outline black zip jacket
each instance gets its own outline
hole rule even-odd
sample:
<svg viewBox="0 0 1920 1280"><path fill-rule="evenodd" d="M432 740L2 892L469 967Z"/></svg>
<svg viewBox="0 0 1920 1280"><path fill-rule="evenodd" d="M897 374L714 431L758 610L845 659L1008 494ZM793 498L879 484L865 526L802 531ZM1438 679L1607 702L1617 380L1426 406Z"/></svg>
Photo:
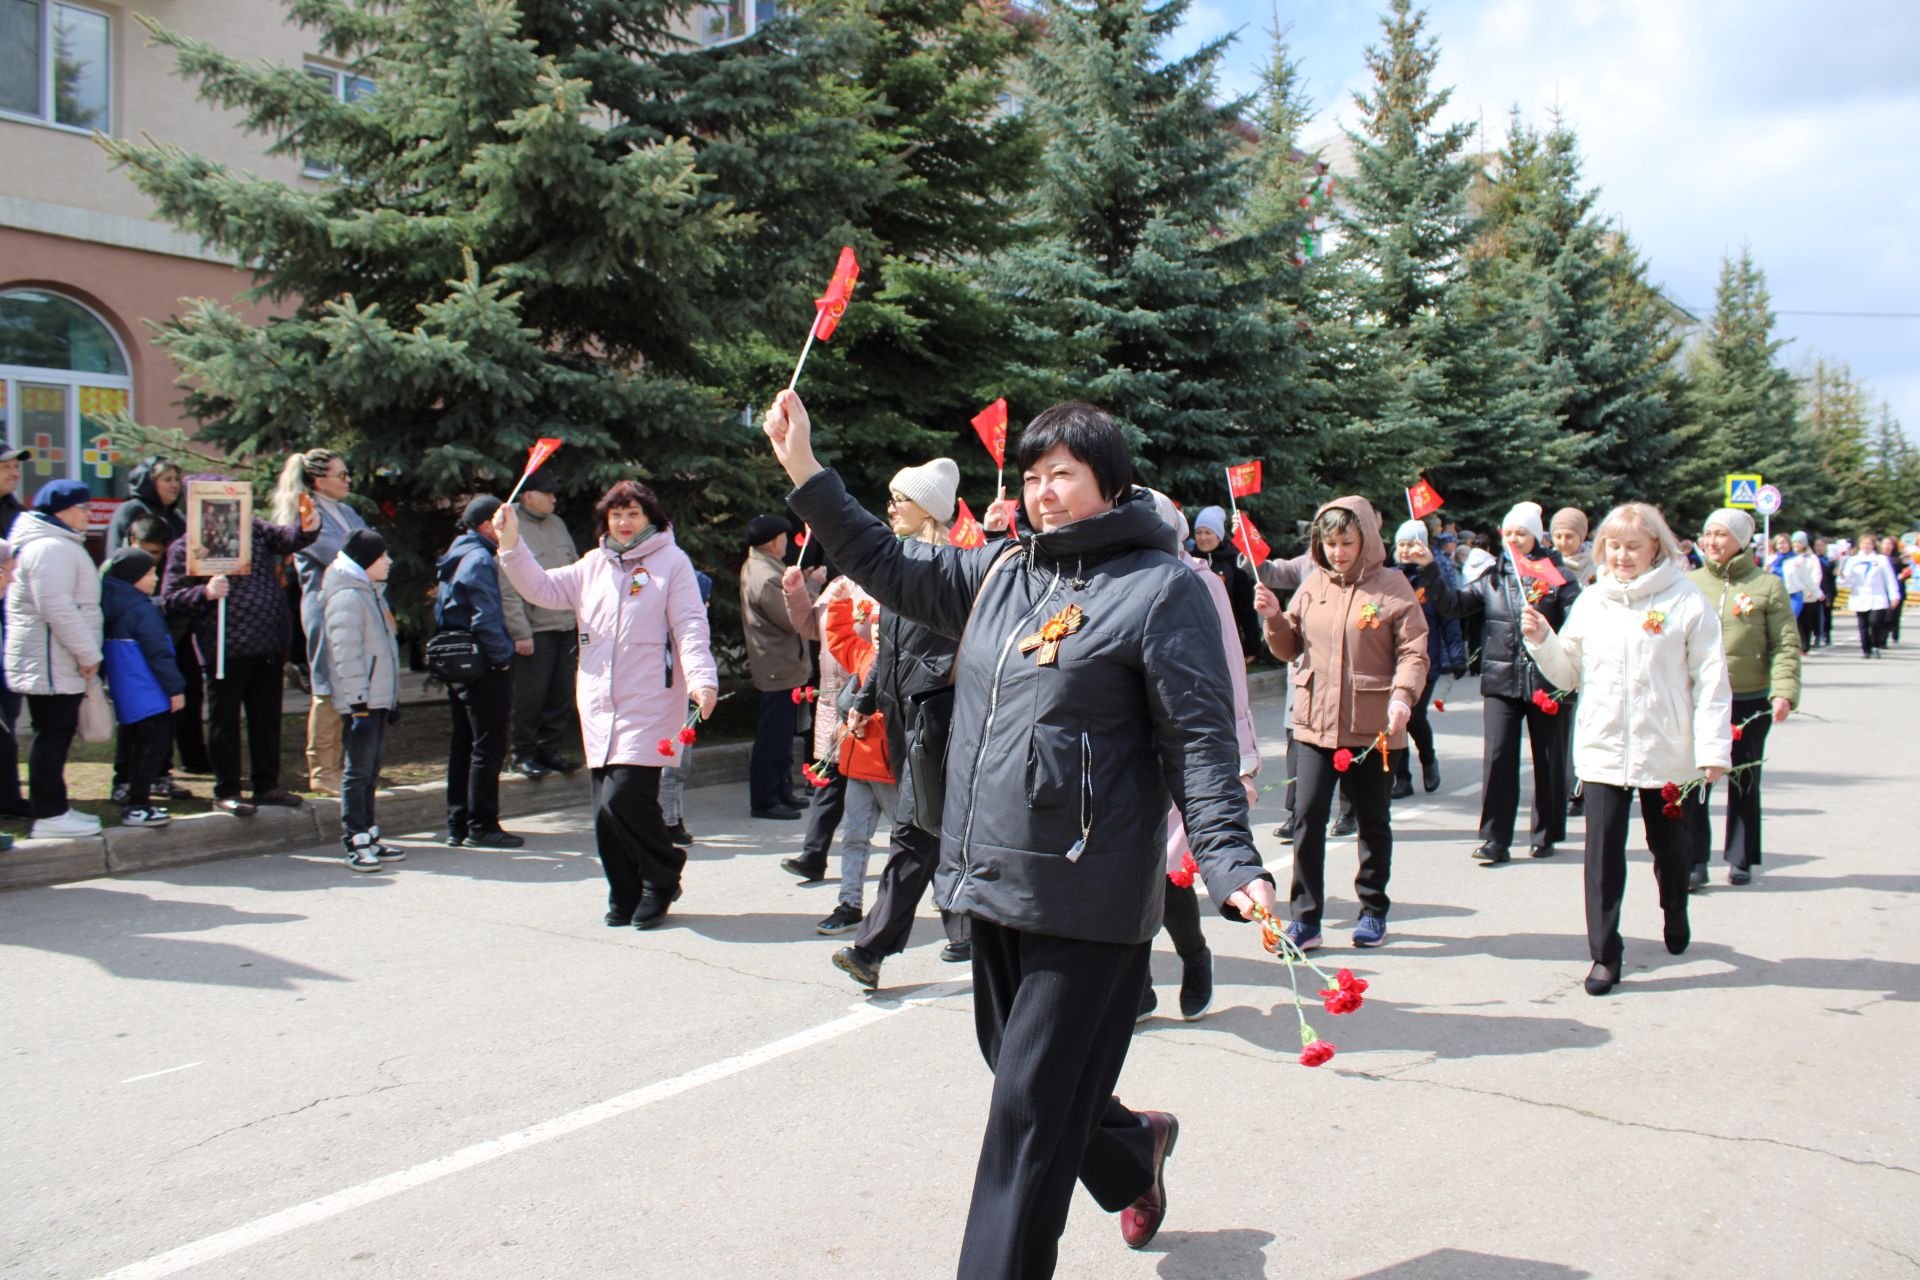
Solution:
<svg viewBox="0 0 1920 1280"><path fill-rule="evenodd" d="M1441 617L1462 618L1481 611L1485 615L1481 653L1481 690L1483 695L1530 700L1536 690L1554 691L1555 686L1545 679L1523 645L1520 620L1526 601L1523 581L1518 577L1509 554L1503 550L1496 565L1473 582L1458 587L1445 579L1434 562L1422 565L1417 582L1426 589L1426 603ZM1550 589L1534 606L1558 632L1580 589L1556 550L1537 548L1532 560L1548 560L1568 579L1563 586Z"/></svg>
<svg viewBox="0 0 1920 1280"><path fill-rule="evenodd" d="M1016 541L969 550L901 540L847 495L838 475L827 469L794 492L789 500L838 564L887 608L945 635L964 635L956 660L956 691L936 902L1019 931L1129 945L1151 940L1160 926L1165 884L1166 820L1170 803L1178 805L1211 898L1231 917L1225 899L1255 878L1268 878L1253 844L1239 769L1231 690L1214 606L1203 584L1173 554L1173 536L1142 489L1131 490L1112 511L1039 535L1018 514ZM1085 620L1045 666L1019 646L1072 603L1080 606Z"/></svg>
<svg viewBox="0 0 1920 1280"><path fill-rule="evenodd" d="M935 690L951 682L957 637L943 634L896 611L881 610L874 662L869 678L863 682L853 708L864 714L883 712L889 760L893 762L899 790L893 817L896 823L914 823L918 812L910 772L906 767L906 735L912 713L911 695Z"/></svg>

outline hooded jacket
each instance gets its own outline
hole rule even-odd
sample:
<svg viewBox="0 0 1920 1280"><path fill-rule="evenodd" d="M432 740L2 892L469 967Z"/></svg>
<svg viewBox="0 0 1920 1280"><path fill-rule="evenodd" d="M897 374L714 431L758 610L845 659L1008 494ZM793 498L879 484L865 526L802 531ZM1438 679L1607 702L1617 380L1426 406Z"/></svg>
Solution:
<svg viewBox="0 0 1920 1280"><path fill-rule="evenodd" d="M325 575L320 601L326 649L332 664L330 696L334 709L344 716L360 705L371 711L398 707L400 660L395 624L381 587L368 578L364 569L342 552Z"/></svg>
<svg viewBox="0 0 1920 1280"><path fill-rule="evenodd" d="M1527 602L1525 583L1519 578L1510 553L1503 549L1493 568L1460 588L1443 577L1436 564L1423 565L1418 584L1426 588L1426 601L1440 617L1465 618L1478 611L1484 614L1481 656L1481 688L1482 694L1529 701L1537 690L1561 688L1543 681L1523 642L1519 621ZM1537 545L1532 560L1548 560L1568 579L1563 586L1550 589L1534 606L1557 629L1580 591L1574 577L1557 552L1543 542Z"/></svg>
<svg viewBox="0 0 1920 1280"><path fill-rule="evenodd" d="M707 615L694 568L669 529L655 531L626 553L614 553L604 541L569 566L547 570L523 541L499 556L501 569L531 606L574 612L579 621L579 658L576 697L588 766L633 765L660 767L680 764L685 750L677 737L689 714L689 690L718 687ZM664 756L658 747L664 738L672 750Z"/></svg>
<svg viewBox="0 0 1920 1280"><path fill-rule="evenodd" d="M155 454L144 459L129 475L130 496L116 509L105 538L105 553L109 556L130 542L130 527L135 520L148 515L158 516L167 523L170 533L166 541L169 546L186 533L186 519L183 508L184 495L171 506L162 503L154 483L156 475L174 464Z"/></svg>
<svg viewBox="0 0 1920 1280"><path fill-rule="evenodd" d="M349 505L313 493L312 501L321 526L314 540L296 554L294 562L301 589L301 616L309 661L311 692L315 698L331 698L331 668L324 600L324 584L328 571L343 550L347 539L352 533L368 527L367 522Z"/></svg>
<svg viewBox="0 0 1920 1280"><path fill-rule="evenodd" d="M495 545L480 533L464 528L437 562L438 590L435 607L435 621L437 630L466 630L475 635L489 664L496 669L510 666L514 652L512 639L506 627Z"/></svg>
<svg viewBox="0 0 1920 1280"><path fill-rule="evenodd" d="M5 674L8 687L19 695L84 694L87 683L79 669L102 661L103 627L100 580L82 534L38 511L28 511L16 520L9 540L14 557L13 578L6 594Z"/></svg>
<svg viewBox="0 0 1920 1280"><path fill-rule="evenodd" d="M281 657L287 648L292 628L292 613L278 568L281 560L311 543L318 534L297 527L273 524L256 516L252 520L252 571L231 576L227 607L226 646L229 657ZM204 666L211 671L216 664L218 637L218 609L205 592L211 577L187 575L187 542L184 537L176 539L167 552L159 603L168 620L189 627ZM225 479L221 477L194 476L189 479Z"/></svg>
<svg viewBox="0 0 1920 1280"><path fill-rule="evenodd" d="M1428 669L1426 619L1412 588L1401 573L1387 566L1378 517L1364 497L1343 497L1321 506L1314 519L1336 507L1352 513L1363 539L1357 564L1344 575L1335 573L1317 539L1309 552L1315 565L1283 612L1263 622L1267 643L1276 657L1295 663L1292 676L1295 737L1320 748L1365 748L1386 728L1390 702L1401 701L1411 712L1424 688ZM1404 730L1387 744L1393 749L1405 748Z"/></svg>
<svg viewBox="0 0 1920 1280"><path fill-rule="evenodd" d="M1723 566L1710 562L1687 575L1716 614L1724 641L1731 691L1737 697L1778 697L1799 706L1801 652L1796 621L1783 580L1771 573L1761 571L1744 551Z"/></svg>
<svg viewBox="0 0 1920 1280"><path fill-rule="evenodd" d="M155 601L123 578L101 578L101 605L104 629L102 672L118 723L129 724L170 711L172 697L185 693L186 683L176 661L172 638L165 620Z"/></svg>
<svg viewBox="0 0 1920 1280"><path fill-rule="evenodd" d="M903 541L850 498L836 472L824 469L791 495L790 502L836 562L882 604L941 634L960 636L936 902L1017 931L1132 945L1152 939L1162 922L1168 801L1178 805L1211 897L1229 915L1226 898L1265 872L1252 842L1217 614L1203 584L1174 555L1174 539L1144 489L1124 493L1114 509L1050 532L1037 533L1018 511L1015 539L971 550ZM1020 647L1071 604L1080 606L1082 621L1044 665L1037 647ZM1009 562L987 576L1001 555Z"/></svg>
<svg viewBox="0 0 1920 1280"><path fill-rule="evenodd" d="M520 502L515 507L522 542L542 567L551 571L572 565L581 557L567 524L556 514L543 516L533 513ZM508 632L514 641L530 640L536 632L574 632L577 620L571 610L544 608L526 601L508 580L503 582L503 604Z"/></svg>
<svg viewBox="0 0 1920 1280"><path fill-rule="evenodd" d="M1719 625L1706 599L1673 562L1661 562L1624 585L1605 573L1574 604L1563 626L1540 643L1526 642L1541 670L1558 687L1579 690L1574 733L1576 772L1583 781L1618 787L1651 788L1692 780L1707 766L1731 767L1731 697Z"/></svg>

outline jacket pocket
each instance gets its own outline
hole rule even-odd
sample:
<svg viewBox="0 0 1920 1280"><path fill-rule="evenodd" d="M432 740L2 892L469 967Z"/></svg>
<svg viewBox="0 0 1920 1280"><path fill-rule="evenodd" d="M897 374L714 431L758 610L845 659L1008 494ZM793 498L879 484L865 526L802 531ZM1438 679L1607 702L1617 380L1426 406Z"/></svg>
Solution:
<svg viewBox="0 0 1920 1280"><path fill-rule="evenodd" d="M1027 806L1034 809L1072 808L1078 814L1084 787L1091 781L1085 775L1082 746L1085 735L1079 726L1034 725L1030 733L1026 769Z"/></svg>
<svg viewBox="0 0 1920 1280"><path fill-rule="evenodd" d="M1346 727L1348 732L1370 736L1383 732L1386 728L1387 714L1393 686L1393 678L1355 672L1349 678L1351 701L1349 722Z"/></svg>
<svg viewBox="0 0 1920 1280"><path fill-rule="evenodd" d="M1291 676L1292 692L1292 721L1297 727L1308 728L1312 725L1311 712L1313 673L1311 668L1297 665Z"/></svg>

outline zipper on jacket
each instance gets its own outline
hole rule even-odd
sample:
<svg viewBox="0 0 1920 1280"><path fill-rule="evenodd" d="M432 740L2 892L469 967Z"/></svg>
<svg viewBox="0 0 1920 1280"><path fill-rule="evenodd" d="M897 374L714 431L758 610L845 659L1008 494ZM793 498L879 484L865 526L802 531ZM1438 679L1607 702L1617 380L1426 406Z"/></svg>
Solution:
<svg viewBox="0 0 1920 1280"><path fill-rule="evenodd" d="M627 597L616 587L614 595L614 628L608 662L608 687L610 697L616 687L615 672L619 651L619 643L624 617L624 602ZM606 750L600 765L605 767L610 756L613 739L610 723ZM627 572L623 556L615 556L616 577Z"/></svg>
<svg viewBox="0 0 1920 1280"><path fill-rule="evenodd" d="M1090 831L1090 811L1092 798L1091 751L1089 734L1083 731L1080 736L1082 774L1080 790L1080 837L1065 855L1068 861L1076 863L1085 851Z"/></svg>
<svg viewBox="0 0 1920 1280"><path fill-rule="evenodd" d="M949 911L960 900L970 873L970 846L975 817L979 774L994 723L1003 672L1009 655L1031 619L1043 611L1060 581L1060 566L1056 563L1052 579L1037 603L1029 608L1004 641L994 672L990 690L989 709L983 724L970 778L966 818L960 855L961 873L947 904Z"/></svg>

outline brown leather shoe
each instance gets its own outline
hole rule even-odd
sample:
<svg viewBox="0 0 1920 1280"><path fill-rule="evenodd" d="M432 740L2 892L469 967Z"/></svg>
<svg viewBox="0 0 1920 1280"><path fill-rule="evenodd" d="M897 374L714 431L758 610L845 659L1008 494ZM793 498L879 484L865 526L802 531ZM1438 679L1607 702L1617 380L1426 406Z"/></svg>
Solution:
<svg viewBox="0 0 1920 1280"><path fill-rule="evenodd" d="M1170 1113L1147 1111L1140 1113L1154 1131L1153 1180L1150 1189L1119 1215L1123 1240L1130 1249L1142 1249L1155 1237L1166 1215L1167 1199L1164 1183L1164 1165L1176 1145L1179 1129L1177 1118Z"/></svg>
<svg viewBox="0 0 1920 1280"><path fill-rule="evenodd" d="M274 788L261 792L256 792L252 798L255 806L267 806L293 808L301 807L305 802L301 797L282 788Z"/></svg>

